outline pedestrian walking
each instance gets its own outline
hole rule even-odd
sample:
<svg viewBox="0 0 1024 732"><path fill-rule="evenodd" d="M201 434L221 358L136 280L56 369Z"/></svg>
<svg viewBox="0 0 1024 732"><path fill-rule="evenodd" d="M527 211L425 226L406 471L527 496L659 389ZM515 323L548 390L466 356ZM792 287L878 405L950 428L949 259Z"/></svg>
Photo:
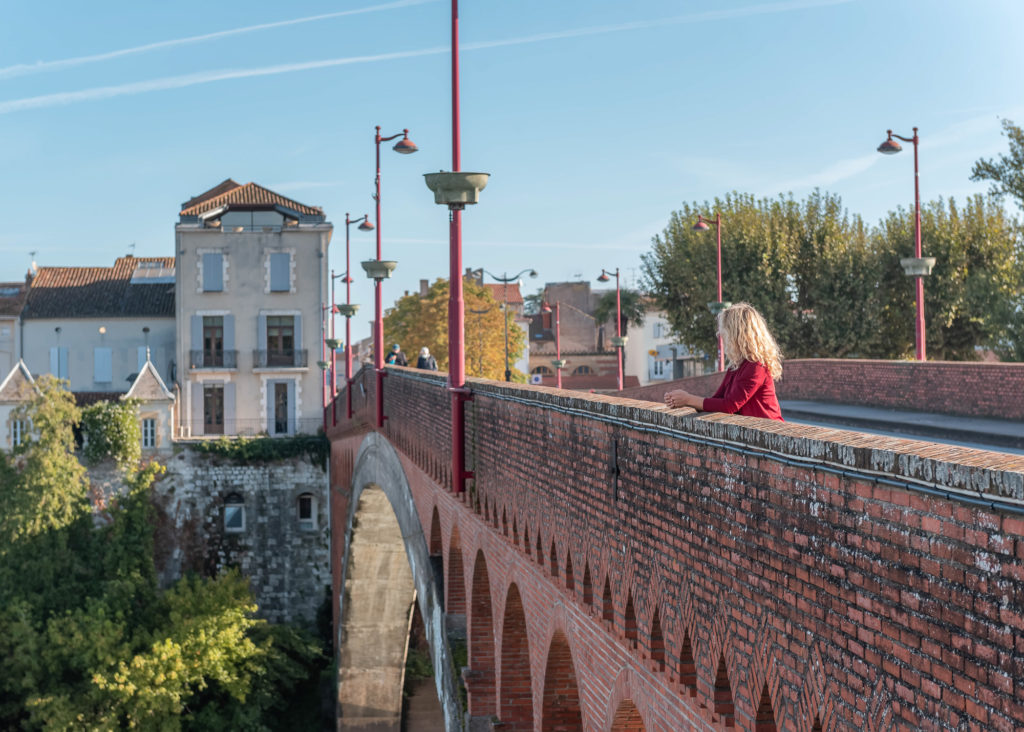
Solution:
<svg viewBox="0 0 1024 732"><path fill-rule="evenodd" d="M399 344L395 343L392 347L391 351L387 356L384 363L391 365L404 366L408 366L408 360L404 353L402 352Z"/></svg>
<svg viewBox="0 0 1024 732"><path fill-rule="evenodd" d="M417 368L434 371L438 370L436 359L430 354L428 347L422 347L420 351L417 363Z"/></svg>

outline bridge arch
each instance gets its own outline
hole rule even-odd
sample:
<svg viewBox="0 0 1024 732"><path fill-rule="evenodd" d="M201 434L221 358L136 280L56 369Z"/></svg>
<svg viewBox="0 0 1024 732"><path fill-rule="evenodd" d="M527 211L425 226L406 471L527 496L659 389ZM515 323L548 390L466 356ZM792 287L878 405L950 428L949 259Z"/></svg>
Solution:
<svg viewBox="0 0 1024 732"><path fill-rule="evenodd" d="M522 598L516 583L512 582L508 588L505 600L501 637L500 711L499 717L509 732L533 732L533 698L527 623Z"/></svg>
<svg viewBox="0 0 1024 732"><path fill-rule="evenodd" d="M495 643L490 582L486 559L482 549L478 549L475 555L471 588L468 636L469 641L468 660L471 671L467 676L470 716L496 715L495 660Z"/></svg>
<svg viewBox="0 0 1024 732"><path fill-rule="evenodd" d="M342 591L339 598L339 704L346 683L352 684L352 649L346 642L355 630L352 623L389 600L396 604L406 591L410 607L415 594L431 650L435 684L447 729L457 729L461 723L455 672L445 633L442 600L430 561L430 547L418 514L409 483L396 450L385 438L376 433L369 433L361 441L354 464L349 492L341 573ZM359 548L360 527L378 529L373 541L389 552L404 551L412 583L403 586L401 576L383 578L375 567L377 579L394 580L398 584L396 597L385 598L390 582L380 581L357 592L347 591L361 562L353 556L353 545ZM402 692L402 674L396 673L363 674L365 700L382 699L390 703L396 698L400 715ZM407 628L402 635L389 634L388 647L377 646L374 651L380 657L398 658L403 668ZM402 571L392 561L388 566L389 575L401 575Z"/></svg>
<svg viewBox="0 0 1024 732"><path fill-rule="evenodd" d="M637 704L637 700L634 693L634 683L633 672L628 668L623 668L616 677L608 703L605 722L602 728L616 732L645 732L644 716Z"/></svg>
<svg viewBox="0 0 1024 732"><path fill-rule="evenodd" d="M575 660L566 628L565 606L559 605L554 608L550 624L542 695L541 728L542 732L574 732L584 729L582 706L580 698L578 677Z"/></svg>

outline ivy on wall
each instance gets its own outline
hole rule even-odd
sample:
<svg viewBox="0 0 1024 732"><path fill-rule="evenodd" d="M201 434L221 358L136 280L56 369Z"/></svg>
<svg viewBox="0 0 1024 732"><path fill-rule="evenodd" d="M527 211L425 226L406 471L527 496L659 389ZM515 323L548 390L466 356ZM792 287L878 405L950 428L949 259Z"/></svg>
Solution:
<svg viewBox="0 0 1024 732"><path fill-rule="evenodd" d="M257 462L269 462L305 456L314 464L326 470L329 448L329 443L325 435L321 433L316 435L298 435L290 437L273 438L269 437L240 437L234 438L222 437L216 440L199 442L194 446L197 451L230 459L240 463Z"/></svg>
<svg viewBox="0 0 1024 732"><path fill-rule="evenodd" d="M141 434L137 414L138 399L112 401L101 401L82 409L81 426L85 442L83 447L84 457L89 464L94 464L106 459L113 459L119 468L123 470L138 463L141 455Z"/></svg>

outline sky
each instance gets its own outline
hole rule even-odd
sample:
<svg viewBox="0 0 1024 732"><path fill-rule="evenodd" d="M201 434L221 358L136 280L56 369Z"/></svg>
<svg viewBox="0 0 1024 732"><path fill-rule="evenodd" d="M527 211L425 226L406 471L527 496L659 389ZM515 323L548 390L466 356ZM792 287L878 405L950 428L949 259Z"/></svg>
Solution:
<svg viewBox="0 0 1024 732"><path fill-rule="evenodd" d="M969 180L972 162L1007 151L999 119L1023 121L1024 2L1009 0L464 0L460 3L462 168L492 174L480 201L463 214L464 265L504 276L534 267L540 277L523 281L527 294L552 281L594 280L602 268L620 268L625 286L640 285L641 256L683 202L710 201L731 191L804 197L816 187L840 195L847 209L873 223L894 208L913 204L913 155L883 156L874 151L889 128L905 136L920 127L921 198L964 197L988 189ZM382 146L382 234L384 258L400 263L384 291L385 304L448 273L447 209L435 204L421 174L451 168L450 3L445 0L353 0L142 3L0 0L0 280L21 280L33 257L40 266L110 266L118 255L171 256L179 204L229 177L241 183L252 181L309 205L321 206L336 228L329 255L335 272L345 271L345 215L373 214L374 126L389 136L407 127L420 152L403 157ZM352 335L366 337L372 315L372 286L357 263L373 256L375 238L352 227L353 301L362 305Z"/></svg>

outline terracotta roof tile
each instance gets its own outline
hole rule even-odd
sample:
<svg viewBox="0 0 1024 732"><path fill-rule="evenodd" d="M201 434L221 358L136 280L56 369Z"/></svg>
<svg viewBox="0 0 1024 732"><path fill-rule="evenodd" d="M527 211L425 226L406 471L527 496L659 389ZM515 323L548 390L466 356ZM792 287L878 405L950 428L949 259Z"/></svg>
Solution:
<svg viewBox="0 0 1024 732"><path fill-rule="evenodd" d="M23 281L21 282L0 282L0 316L17 316L21 312L28 290L28 285Z"/></svg>
<svg viewBox="0 0 1024 732"><path fill-rule="evenodd" d="M491 292L495 300L500 303L506 302L506 294L508 303L520 305L524 303L518 282L506 284L502 283L486 283L485 285Z"/></svg>
<svg viewBox="0 0 1024 732"><path fill-rule="evenodd" d="M150 263L169 268L174 267L174 257L123 257L117 259L113 267L42 267L31 284L22 314L22 318L129 317L151 316L160 317L174 317L174 284L165 282L153 283L131 283L132 274L140 263Z"/></svg>
<svg viewBox="0 0 1024 732"><path fill-rule="evenodd" d="M322 208L308 206L283 196L252 182L240 186L232 180L228 179L214 188L186 202L180 212L180 216L196 216L205 212L225 206L242 208L247 207L267 207L281 206L305 215L323 216Z"/></svg>

